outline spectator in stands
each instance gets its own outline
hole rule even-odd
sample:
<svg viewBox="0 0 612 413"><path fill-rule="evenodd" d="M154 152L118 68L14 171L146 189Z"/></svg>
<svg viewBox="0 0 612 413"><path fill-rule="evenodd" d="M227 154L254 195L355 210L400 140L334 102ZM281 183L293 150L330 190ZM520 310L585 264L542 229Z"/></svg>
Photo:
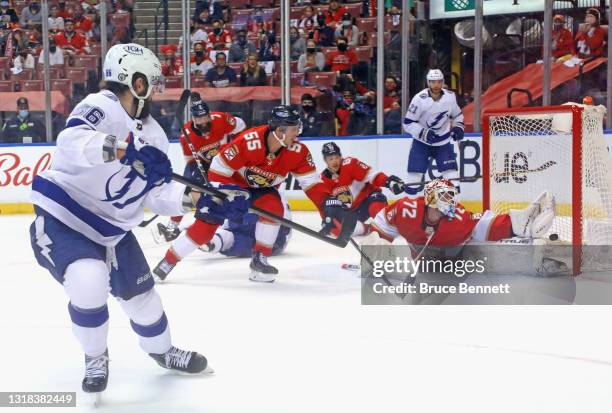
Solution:
<svg viewBox="0 0 612 413"><path fill-rule="evenodd" d="M50 10L50 15L48 18L49 27L49 31L54 32L64 30L64 21L63 17L59 16L59 8L56 6L52 6Z"/></svg>
<svg viewBox="0 0 612 413"><path fill-rule="evenodd" d="M75 31L74 25L72 19L66 19L64 22L64 31L59 33L55 36L56 44L61 47L68 56L70 58L77 54L90 53L90 50L87 39L83 33Z"/></svg>
<svg viewBox="0 0 612 413"><path fill-rule="evenodd" d="M21 11L20 22L21 27L29 29L42 25L42 15L39 3L35 1L31 1L30 4Z"/></svg>
<svg viewBox="0 0 612 413"><path fill-rule="evenodd" d="M224 29L222 20L218 19L213 22L212 31L208 35L208 40L211 46L215 50L223 50L231 48L232 40L231 35L229 31Z"/></svg>
<svg viewBox="0 0 612 413"><path fill-rule="evenodd" d="M190 42L189 49L193 50L194 45L199 42L203 42L208 45L209 38L204 21L200 19L195 22L190 28ZM183 36L180 36L178 44L178 49L182 55L183 41Z"/></svg>
<svg viewBox="0 0 612 413"><path fill-rule="evenodd" d="M2 130L2 141L5 143L23 143L42 142L46 140L46 131L44 125L39 121L30 117L29 106L27 98L21 96L17 101L17 114L6 122Z"/></svg>
<svg viewBox="0 0 612 413"><path fill-rule="evenodd" d="M35 59L30 49L26 48L19 51L15 56L12 62L11 73L18 74L23 71L23 69L35 69Z"/></svg>
<svg viewBox="0 0 612 413"><path fill-rule="evenodd" d="M59 47L57 45L54 37L49 37L49 60L51 66L64 66L64 55L63 50ZM41 64L45 64L44 53L41 51L39 56L38 63Z"/></svg>
<svg viewBox="0 0 612 413"><path fill-rule="evenodd" d="M329 47L333 46L335 34L334 29L330 27L326 24L326 20L324 16L320 15L317 18L317 26L312 32L312 37L319 47Z"/></svg>
<svg viewBox="0 0 612 413"><path fill-rule="evenodd" d="M301 34L307 34L311 32L318 25L317 20L317 16L314 9L313 5L307 5L304 9L301 17L298 22L298 28Z"/></svg>
<svg viewBox="0 0 612 413"><path fill-rule="evenodd" d="M176 45L160 45L160 51L164 56L164 60L161 65L162 73L165 76L182 76L183 72L182 59L179 59L176 57L177 47Z"/></svg>
<svg viewBox="0 0 612 413"><path fill-rule="evenodd" d="M591 57L598 57L603 55L604 51L605 38L606 32L600 27L600 12L595 8L591 8L587 10L584 24L580 25L576 38L576 49L579 58L584 59Z"/></svg>
<svg viewBox="0 0 612 413"><path fill-rule="evenodd" d="M376 133L376 99L375 92L371 91L365 94L359 102L354 102L350 115L348 125L348 133L352 135L371 135Z"/></svg>
<svg viewBox="0 0 612 413"><path fill-rule="evenodd" d="M215 67L208 71L205 76L206 86L219 88L220 87L236 86L237 80L236 74L233 69L226 65L226 56L224 52L217 52L215 58L216 60Z"/></svg>
<svg viewBox="0 0 612 413"><path fill-rule="evenodd" d="M214 67L214 66L207 53L203 42L199 42L194 44L194 56L191 57L190 69L190 73L193 75L203 76L211 69Z"/></svg>
<svg viewBox="0 0 612 413"><path fill-rule="evenodd" d="M112 23L111 19L107 19L107 24L106 28L107 34L107 40L111 46L112 45L118 43L128 43L130 39L124 39L130 35L126 30L118 31ZM101 41L101 27L100 29L101 20L99 15L96 15L90 32L91 36L90 38L93 42L100 43ZM125 38L120 38L123 36Z"/></svg>
<svg viewBox="0 0 612 413"><path fill-rule="evenodd" d="M398 89L398 83L395 77L391 76L387 76L385 79L384 88L384 93L383 102L384 112L387 113L391 111L391 110L400 109L400 95Z"/></svg>
<svg viewBox="0 0 612 413"><path fill-rule="evenodd" d="M231 46L228 53L228 60L230 63L241 62L245 62L248 55L257 53L257 48L254 43L247 39L247 33L245 29L242 29L237 32L236 40Z"/></svg>
<svg viewBox="0 0 612 413"><path fill-rule="evenodd" d="M280 59L281 50L279 42L277 42L276 36L274 32L269 32L260 47L259 54L259 61L266 62L281 60Z"/></svg>
<svg viewBox="0 0 612 413"><path fill-rule="evenodd" d="M348 135L348 126L350 114L354 107L354 92L350 89L346 89L341 92L341 96L338 97L337 101L336 118L338 122L338 136L344 136Z"/></svg>
<svg viewBox="0 0 612 413"><path fill-rule="evenodd" d="M302 95L301 100L300 116L302 121L302 131L301 136L312 137L320 136L321 129L323 121L321 114L316 109L316 103L312 95L308 93Z"/></svg>
<svg viewBox="0 0 612 413"><path fill-rule="evenodd" d="M556 59L562 58L567 56L570 57L576 54L573 35L569 30L564 27L565 23L565 19L563 15L555 15L553 19L552 48L551 52L553 57Z"/></svg>
<svg viewBox="0 0 612 413"><path fill-rule="evenodd" d="M240 76L240 86L267 86L267 75L264 68L259 64L258 59L256 54L249 54L245 63L242 68Z"/></svg>
<svg viewBox="0 0 612 413"><path fill-rule="evenodd" d="M197 0L193 18L196 19L197 17L202 15L202 12L207 11L207 14L211 21L206 24L210 24L216 19L222 19L222 6L218 2L212 1L207 1Z"/></svg>
<svg viewBox="0 0 612 413"><path fill-rule="evenodd" d="M248 33L249 37L255 39L264 40L267 33L274 30L274 22L270 21L265 21L264 16L263 7L255 7L254 11L251 15L248 25Z"/></svg>
<svg viewBox="0 0 612 413"><path fill-rule="evenodd" d="M9 16L10 20L9 20L11 24L15 24L19 23L19 19L17 14L15 10L9 6L9 2L7 0L4 0L0 1L0 17L5 16ZM11 26L7 26L7 28L9 27Z"/></svg>
<svg viewBox="0 0 612 413"><path fill-rule="evenodd" d="M323 53L317 50L315 40L309 39L306 43L307 48L305 53L300 56L298 60L298 72L303 73L315 71L322 71L325 66L325 57Z"/></svg>
<svg viewBox="0 0 612 413"><path fill-rule="evenodd" d="M13 25L12 23L11 25L11 19L10 15L4 15L0 16L0 43L4 44L6 40L6 31L11 30L12 25L13 26L17 26L18 24ZM2 54L4 54L3 51Z"/></svg>
<svg viewBox="0 0 612 413"><path fill-rule="evenodd" d="M339 25L342 20L343 15L349 10L345 7L340 5L338 0L331 0L329 4L329 10L325 13L326 23L330 27L335 29Z"/></svg>
<svg viewBox="0 0 612 413"><path fill-rule="evenodd" d="M58 2L58 7L59 11L58 12L58 16L63 18L65 20L69 18L73 18L72 13L70 10L66 9L66 5L65 1L62 0Z"/></svg>
<svg viewBox="0 0 612 413"><path fill-rule="evenodd" d="M346 12L343 16L340 24L336 27L335 34L335 38L343 37L347 38L349 46L359 46L359 30L357 26L353 24L353 19L350 13Z"/></svg>
<svg viewBox="0 0 612 413"><path fill-rule="evenodd" d="M22 28L16 27L18 28L13 29L7 40L6 48L6 52L5 52L7 56L11 56L15 54L18 54L21 50L25 50L28 46L28 39L24 36Z"/></svg>
<svg viewBox="0 0 612 413"><path fill-rule="evenodd" d="M290 45L290 60L297 60L306 50L306 43L304 39L300 35L297 27L293 26L289 29Z"/></svg>
<svg viewBox="0 0 612 413"><path fill-rule="evenodd" d="M100 5L98 0L86 0L81 3L81 5L84 13L87 14L97 14L99 13Z"/></svg>
<svg viewBox="0 0 612 413"><path fill-rule="evenodd" d="M358 59L356 55L348 46L348 40L344 37L337 38L337 46L338 50L330 52L327 56L326 65L332 72L346 73L350 73L354 64L358 64Z"/></svg>
<svg viewBox="0 0 612 413"><path fill-rule="evenodd" d="M206 25L212 25L213 19L208 8L204 8L201 12L198 19L195 19L196 22L199 21Z"/></svg>
<svg viewBox="0 0 612 413"><path fill-rule="evenodd" d="M84 34L89 37L88 33L92 30L93 22L89 18L84 15L84 11L81 5L77 4L74 8L72 21L73 21L75 31L80 31Z"/></svg>

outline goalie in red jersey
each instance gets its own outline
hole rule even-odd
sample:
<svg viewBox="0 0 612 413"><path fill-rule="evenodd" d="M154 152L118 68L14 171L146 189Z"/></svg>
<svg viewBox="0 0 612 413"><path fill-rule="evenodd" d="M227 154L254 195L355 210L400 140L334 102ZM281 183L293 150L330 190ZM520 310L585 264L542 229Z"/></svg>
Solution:
<svg viewBox="0 0 612 413"><path fill-rule="evenodd" d="M544 192L525 209L517 210L510 210L508 214L495 214L490 211L480 214L469 212L457 201L457 190L449 180L437 179L425 185L424 196L402 198L379 212L372 223L372 228L382 239L391 242L400 235L410 244L414 256L420 254L428 246L444 249L461 246L471 240L478 241L497 241L514 237L529 238L542 238L552 226L555 216L555 201L551 194Z"/></svg>
<svg viewBox="0 0 612 413"><path fill-rule="evenodd" d="M202 182L203 178L196 161L196 156L206 174L212 159L218 152L221 145L227 143L228 138L244 130L246 126L244 121L240 118L224 112L211 112L208 106L201 98L200 93L191 93L191 99L192 103L190 108L192 119L183 126L184 131L188 134L195 151L191 149L183 133L180 137L180 143L186 164L183 175L198 182ZM177 216L171 218L167 225L159 223L153 230L153 236L159 242L164 241L169 242L177 238L180 232L178 227L183 217Z"/></svg>
<svg viewBox="0 0 612 413"><path fill-rule="evenodd" d="M321 174L321 179L330 189L331 195L343 203L348 210L356 213L358 222L353 235L363 235L369 233L369 225L365 224L368 219L375 217L378 212L387 206L387 199L380 188L384 187L389 189L396 195L404 192L404 182L396 176L388 176L382 172L376 172L366 164L353 157L342 157L341 151L337 144L333 142L323 144L322 154L327 167ZM340 230L340 226L336 221L329 224L327 230L337 236Z"/></svg>
<svg viewBox="0 0 612 413"><path fill-rule="evenodd" d="M301 131L301 120L298 112L288 106L277 106L271 110L269 124L242 131L234 140L223 146L213 159L208 173L210 182L224 184L234 184L249 191L251 204L279 216L283 216L284 207L277 189L290 172L294 175L308 197L318 206L323 206L329 195L329 188L320 180L308 148L299 142L297 138ZM210 241L219 225L223 223L225 217L202 209L196 212L196 221L173 242L165 257L153 271L161 279L165 279L178 262L199 247ZM255 236L256 240L250 265L251 270L250 281L273 282L278 270L267 262L267 257L271 254L279 229L278 223L259 217L256 225ZM326 205L325 210L330 214L341 206Z"/></svg>

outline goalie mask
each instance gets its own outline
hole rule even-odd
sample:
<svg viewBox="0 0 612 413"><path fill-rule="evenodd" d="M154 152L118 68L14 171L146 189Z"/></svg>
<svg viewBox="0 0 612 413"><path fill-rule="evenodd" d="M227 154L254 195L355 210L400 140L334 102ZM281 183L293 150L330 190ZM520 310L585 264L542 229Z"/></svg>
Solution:
<svg viewBox="0 0 612 413"><path fill-rule="evenodd" d="M429 207L438 209L443 214L450 218L454 218L457 202L457 190L451 181L443 179L436 179L425 185L424 192L425 205Z"/></svg>

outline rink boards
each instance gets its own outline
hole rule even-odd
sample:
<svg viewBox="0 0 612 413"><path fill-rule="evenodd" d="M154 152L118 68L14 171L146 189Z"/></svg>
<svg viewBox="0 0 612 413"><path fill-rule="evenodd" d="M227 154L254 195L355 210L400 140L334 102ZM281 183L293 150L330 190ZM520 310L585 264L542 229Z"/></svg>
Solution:
<svg viewBox="0 0 612 413"><path fill-rule="evenodd" d="M21 213L32 213L32 206L29 202L32 177L50 167L54 148L54 144L34 144L24 145L0 144L0 214ZM307 145L312 154L318 170L322 171L325 166L320 152L323 144L333 140L340 146L343 155L356 157L379 171L405 178L408 153L412 140L408 135L387 135L383 136L362 136L303 138L302 142ZM482 138L480 134L466 134L465 140L455 144L460 176L466 178L478 176L482 173L481 164L481 144ZM474 182L462 182L461 187L461 201L468 209L480 210L482 202L482 181L478 179ZM314 206L306 197L293 178L289 177L282 187L294 210L313 210ZM171 142L169 152L169 156L176 172L181 172L185 166L179 143ZM428 180L438 176L435 164L430 163L428 171ZM606 131L605 136L609 154L612 147L612 131Z"/></svg>

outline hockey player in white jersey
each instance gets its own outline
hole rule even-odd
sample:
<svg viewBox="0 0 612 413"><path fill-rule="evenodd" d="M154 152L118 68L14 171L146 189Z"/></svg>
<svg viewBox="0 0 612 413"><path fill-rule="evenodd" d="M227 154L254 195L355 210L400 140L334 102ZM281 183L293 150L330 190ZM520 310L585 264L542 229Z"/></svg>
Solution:
<svg viewBox="0 0 612 413"><path fill-rule="evenodd" d="M444 79L443 73L438 69L431 69L426 76L428 88L421 91L413 98L403 121L404 130L413 137L409 153L407 170L408 174L407 182L417 182L423 180L430 158L434 158L438 170L442 175L444 179L458 178L458 170L454 145L451 140L458 141L464 138L464 127L463 114L457 103L455 94L447 89L443 89ZM410 195L417 195L420 186L406 186L405 191Z"/></svg>
<svg viewBox="0 0 612 413"><path fill-rule="evenodd" d="M74 108L68 119L64 130L59 134L51 168L35 178L32 185L32 201L35 207L36 217L30 228L31 242L38 263L50 271L54 278L62 284L69 299L68 309L74 333L85 353L86 372L82 385L84 391L98 395L106 388L108 376L108 360L107 339L109 314L106 304L109 292L116 297L130 320L132 328L139 337L140 346L162 367L183 372L196 373L209 371L206 358L196 352L182 350L172 345L168 322L143 252L131 230L142 221L145 207L160 215L176 215L190 212L192 207L206 207L212 200L207 196L192 192L183 185L171 181L172 170L167 156L168 142L166 135L149 113L153 92L163 84L160 63L152 51L137 44L120 44L112 47L105 57L103 72L106 85L102 91L88 96ZM234 202L224 202L224 207L234 208Z"/></svg>

